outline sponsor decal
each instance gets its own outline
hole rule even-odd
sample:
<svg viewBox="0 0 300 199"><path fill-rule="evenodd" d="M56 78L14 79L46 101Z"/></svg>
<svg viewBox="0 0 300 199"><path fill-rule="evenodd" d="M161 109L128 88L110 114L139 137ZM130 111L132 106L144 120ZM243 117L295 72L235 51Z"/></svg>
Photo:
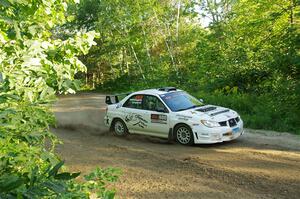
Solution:
<svg viewBox="0 0 300 199"><path fill-rule="evenodd" d="M159 114L151 114L151 121L152 123L156 123L167 124L167 115Z"/></svg>
<svg viewBox="0 0 300 199"><path fill-rule="evenodd" d="M125 122L130 123L132 123L133 126L138 126L142 128L143 128L147 127L147 123L148 123L141 115L133 113L126 115L125 118Z"/></svg>
<svg viewBox="0 0 300 199"><path fill-rule="evenodd" d="M182 120L186 121L192 118L192 116L189 116L177 114L176 116L178 120Z"/></svg>

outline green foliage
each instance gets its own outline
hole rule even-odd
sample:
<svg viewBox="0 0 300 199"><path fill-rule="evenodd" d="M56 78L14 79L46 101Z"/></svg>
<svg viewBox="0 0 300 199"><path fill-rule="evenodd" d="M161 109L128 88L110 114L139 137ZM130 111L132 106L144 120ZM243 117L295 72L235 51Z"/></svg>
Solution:
<svg viewBox="0 0 300 199"><path fill-rule="evenodd" d="M210 96L211 102L234 108L243 114L246 121L246 127L270 129L284 131L298 132L300 115L300 82L299 19L300 7L296 0L241 0L237 1L231 0L214 1L210 0L176 1L152 1L148 0L138 1L110 1L84 0L75 12L76 18L74 27L99 30L101 36L88 55L80 58L88 67L88 73L84 78L87 85L102 91L112 91L116 92L166 86L176 86L194 93L200 92L205 96ZM199 24L199 19L204 16L211 19L208 27L204 28Z"/></svg>
<svg viewBox="0 0 300 199"><path fill-rule="evenodd" d="M293 104L279 102L281 96L275 96L271 94L257 95L250 94L230 93L232 94L215 93L211 94L200 92L196 93L193 94L200 98L204 99L205 103L213 104L217 104L221 106L225 106L233 109L239 112L243 119L247 128L264 129L275 130L285 132L292 132L300 134L300 126L298 122L299 114L293 105Z"/></svg>
<svg viewBox="0 0 300 199"><path fill-rule="evenodd" d="M78 59L78 55L87 54L91 46L95 44L93 40L97 35L94 31L88 32L78 32L63 40L56 37L53 33L61 25L66 22L65 14L68 3L75 3L71 0L43 1L25 0L19 1L5 0L0 2L0 73L3 78L0 82L0 198L89 198L93 192L98 192L98 196L104 198L112 198L114 191L106 190L106 184L116 180L115 170L105 170L97 169L91 177L80 183L74 180L80 173L68 173L63 167L63 163L53 151L58 140L49 130L50 125L55 125L54 115L49 110L56 97L56 93L74 93L78 87L78 81L74 81L74 75L80 71L86 71L84 64Z"/></svg>
<svg viewBox="0 0 300 199"><path fill-rule="evenodd" d="M89 198L93 194L100 198L112 199L115 195L115 190L108 190L106 186L108 184L116 182L120 173L120 170L111 168L103 169L98 168L94 171L84 177L84 181L79 183L72 180L80 175L80 173L70 173L66 172L58 173L65 162L60 161L52 168L50 167L46 169L41 174L36 166L28 176L20 176L13 174L5 174L0 177L0 197L3 198L30 198L30 199L43 197L48 198Z"/></svg>
<svg viewBox="0 0 300 199"><path fill-rule="evenodd" d="M100 33L100 37L96 40L97 45L92 48L88 56L81 56L81 60L88 66L88 73L85 77L86 82L94 85L103 83L108 80L113 80L117 78L129 77L137 80L143 84L149 84L148 81L157 77L164 77L171 71L177 75L184 60L179 60L185 56L177 56L181 54L189 55L190 44L196 47L196 41L192 41L188 39L191 35L196 35L202 31L194 27L192 24L184 28L179 28L179 24L185 19L180 16L185 16L190 13L191 5L190 1L182 1L178 17L176 13L178 5L176 2L166 1L154 1L150 0L136 1L131 0L121 1L113 1L107 0L103 1L91 0L81 2L76 14L76 23L71 26L76 29L94 29ZM187 35L178 40L177 34ZM176 48L180 45L186 46L184 49Z"/></svg>
<svg viewBox="0 0 300 199"><path fill-rule="evenodd" d="M118 180L118 176L122 173L121 172L119 169L111 168L103 169L97 168L96 170L89 174L84 177L87 182L84 187L88 190L92 190L96 193L98 197L108 199L114 198L115 194L115 190L108 190L106 186L108 183L112 183L117 181Z"/></svg>

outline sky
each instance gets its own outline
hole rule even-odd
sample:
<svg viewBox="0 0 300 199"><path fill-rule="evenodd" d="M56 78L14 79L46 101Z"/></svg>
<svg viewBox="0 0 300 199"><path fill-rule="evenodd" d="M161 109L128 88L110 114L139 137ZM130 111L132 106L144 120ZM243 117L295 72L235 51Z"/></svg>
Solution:
<svg viewBox="0 0 300 199"><path fill-rule="evenodd" d="M211 19L209 17L203 16L202 17L203 12L205 15L205 13L201 8L199 5L195 5L195 11L199 13L199 17L200 23L203 27L208 27L208 26L211 21Z"/></svg>

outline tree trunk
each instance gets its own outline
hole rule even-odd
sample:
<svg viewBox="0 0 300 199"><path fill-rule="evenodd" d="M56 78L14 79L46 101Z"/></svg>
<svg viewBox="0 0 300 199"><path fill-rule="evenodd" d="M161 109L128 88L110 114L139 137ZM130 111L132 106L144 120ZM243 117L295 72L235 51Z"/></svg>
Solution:
<svg viewBox="0 0 300 199"><path fill-rule="evenodd" d="M170 47L168 43L166 33L165 35L163 31L161 28L159 29L161 33L165 38L165 42L167 50L171 59L171 61L174 69L175 68L176 70L176 66L174 57L171 51ZM157 16L156 12L154 11L155 16L158 26L161 27L161 25Z"/></svg>
<svg viewBox="0 0 300 199"><path fill-rule="evenodd" d="M153 71L152 63L151 58L149 46L147 40L146 33L143 26L142 25L143 37L144 35L145 46L148 58L149 64L151 71Z"/></svg>
<svg viewBox="0 0 300 199"><path fill-rule="evenodd" d="M178 4L177 13L177 18L176 31L176 35L177 45L178 47L179 37L179 23L180 13L181 1L179 0Z"/></svg>
<svg viewBox="0 0 300 199"><path fill-rule="evenodd" d="M85 76L85 83L87 87L88 85L88 71L86 71Z"/></svg>
<svg viewBox="0 0 300 199"><path fill-rule="evenodd" d="M131 44L131 48L133 52L134 56L136 60L136 62L138 66L143 79L145 80L146 79L144 75L143 71L138 58L134 49L132 45Z"/></svg>
<svg viewBox="0 0 300 199"><path fill-rule="evenodd" d="M92 72L92 88L95 89L95 74L96 73Z"/></svg>
<svg viewBox="0 0 300 199"><path fill-rule="evenodd" d="M295 0L291 0L290 3L291 4L290 7L290 23L292 27L294 23L294 12L295 4Z"/></svg>

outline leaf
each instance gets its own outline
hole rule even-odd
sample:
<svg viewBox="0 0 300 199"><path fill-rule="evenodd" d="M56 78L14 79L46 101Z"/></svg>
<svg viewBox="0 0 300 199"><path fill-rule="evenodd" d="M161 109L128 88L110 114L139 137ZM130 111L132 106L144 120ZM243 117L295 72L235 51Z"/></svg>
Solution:
<svg viewBox="0 0 300 199"><path fill-rule="evenodd" d="M79 90L81 85L81 81L79 80L75 80L74 79L73 84L75 88L75 90Z"/></svg>
<svg viewBox="0 0 300 199"><path fill-rule="evenodd" d="M60 162L53 167L49 172L48 174L50 176L48 177L55 176L60 168L64 165L64 161L62 161Z"/></svg>
<svg viewBox="0 0 300 199"><path fill-rule="evenodd" d="M35 35L37 32L37 30L39 27L35 25L28 27L28 31L29 31L31 35Z"/></svg>
<svg viewBox="0 0 300 199"><path fill-rule="evenodd" d="M60 173L54 176L56 177L53 178L57 179L64 180L69 180L73 179L77 177L81 174L80 172L74 173L62 172L64 173Z"/></svg>
<svg viewBox="0 0 300 199"><path fill-rule="evenodd" d="M32 171L30 179L30 186L33 186L37 179L38 167L37 166L35 167L34 168Z"/></svg>
<svg viewBox="0 0 300 199"><path fill-rule="evenodd" d="M41 196L44 196L49 194L49 190L45 189L46 188L39 185L38 186L30 187L29 188L24 194L23 193L24 198L37 199L41 198Z"/></svg>
<svg viewBox="0 0 300 199"><path fill-rule="evenodd" d="M115 191L107 191L104 193L104 197L102 198L107 199L114 199L115 197Z"/></svg>
<svg viewBox="0 0 300 199"><path fill-rule="evenodd" d="M48 181L49 182L44 182L43 185L49 189L56 193L62 193L66 192L66 188L65 188L64 184L58 182L54 182Z"/></svg>
<svg viewBox="0 0 300 199"><path fill-rule="evenodd" d="M0 5L2 5L4 7L9 7L10 5L9 1L5 0L0 0Z"/></svg>
<svg viewBox="0 0 300 199"><path fill-rule="evenodd" d="M3 97L10 98L17 100L20 100L20 97L16 95L10 94L4 94L0 95Z"/></svg>
<svg viewBox="0 0 300 199"><path fill-rule="evenodd" d="M13 4L17 3L20 4L24 4L24 5L28 3L26 0L9 0L9 2Z"/></svg>
<svg viewBox="0 0 300 199"><path fill-rule="evenodd" d="M16 175L10 175L6 174L8 175L4 175L0 177L0 192L8 192L19 187L20 186L24 183L23 179Z"/></svg>
<svg viewBox="0 0 300 199"><path fill-rule="evenodd" d="M17 39L21 39L21 34L20 29L17 23L18 22L14 22L14 28L16 33L16 37Z"/></svg>
<svg viewBox="0 0 300 199"><path fill-rule="evenodd" d="M15 111L11 109L6 109L8 110L1 111L0 114L0 119L5 118L6 118L8 114L14 114L15 112Z"/></svg>
<svg viewBox="0 0 300 199"><path fill-rule="evenodd" d="M27 94L27 96L30 102L33 102L33 92L32 91L28 91Z"/></svg>

